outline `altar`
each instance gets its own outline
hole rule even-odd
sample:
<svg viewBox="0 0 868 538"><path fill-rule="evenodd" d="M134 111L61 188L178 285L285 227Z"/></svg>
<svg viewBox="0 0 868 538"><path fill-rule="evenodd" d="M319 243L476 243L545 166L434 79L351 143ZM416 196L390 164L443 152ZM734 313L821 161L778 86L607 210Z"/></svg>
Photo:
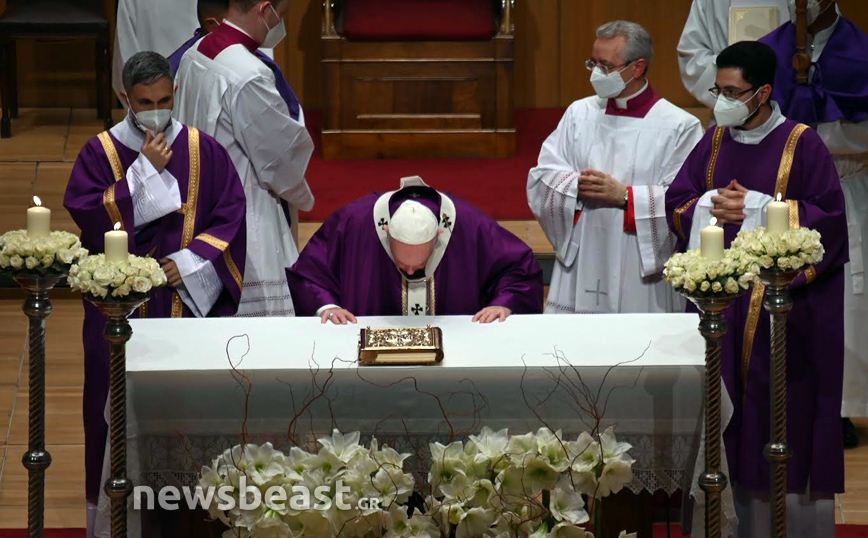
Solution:
<svg viewBox="0 0 868 538"><path fill-rule="evenodd" d="M506 322L479 326L463 316L419 318L393 317L359 318L358 325L323 325L318 318L253 318L132 320L134 334L127 347L128 474L136 486L196 485L198 472L226 449L242 442L270 442L284 451L295 443L315 449L315 439L338 429L343 432L361 431L364 444L372 437L423 458L429 442L465 439L485 426L519 435L545 426L571 436L614 425L617 438L632 444L633 480L627 487L635 492L688 490L701 437L703 405L704 341L697 330L698 316L693 314L582 316L511 316ZM429 366L357 366L359 328L418 326L439 326L443 333L444 362ZM103 494L100 511L107 515L107 499ZM134 535L136 517L129 521Z"/></svg>

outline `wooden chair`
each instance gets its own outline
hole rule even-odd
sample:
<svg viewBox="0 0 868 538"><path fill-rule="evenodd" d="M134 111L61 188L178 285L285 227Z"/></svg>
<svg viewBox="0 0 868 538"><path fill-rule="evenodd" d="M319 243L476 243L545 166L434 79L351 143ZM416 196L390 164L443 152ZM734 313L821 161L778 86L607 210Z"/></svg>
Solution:
<svg viewBox="0 0 868 538"><path fill-rule="evenodd" d="M489 157L506 157L514 155L516 145L513 103L513 0L485 0L491 17L490 34L454 38L454 31L462 32L461 24L445 24L442 35L429 29L420 35L403 35L390 18L393 13L379 13L368 25L374 35L364 35L364 28L347 18L349 9L375 9L394 1L393 7L404 8L416 4L411 14L423 13L434 6L467 2L479 7L479 0L450 0L442 3L429 0L324 0L323 13L322 55L326 109L322 140L324 157L330 159Z"/></svg>
<svg viewBox="0 0 868 538"><path fill-rule="evenodd" d="M11 135L11 118L18 118L17 39L86 39L95 41L97 80L97 116L103 119L107 128L112 125L111 113L110 42L111 33L109 19L105 16L103 0L7 0L7 10L0 19L0 58L2 78L2 119L0 123L0 137L8 139Z"/></svg>

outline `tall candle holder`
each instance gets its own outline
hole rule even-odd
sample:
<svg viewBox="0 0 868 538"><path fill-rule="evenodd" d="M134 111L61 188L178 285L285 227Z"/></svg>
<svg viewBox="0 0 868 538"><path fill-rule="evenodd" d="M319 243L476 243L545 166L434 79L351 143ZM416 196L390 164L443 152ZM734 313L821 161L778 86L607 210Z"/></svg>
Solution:
<svg viewBox="0 0 868 538"><path fill-rule="evenodd" d="M722 347L721 340L728 330L724 313L741 293L732 295L698 297L684 294L700 311L699 331L706 341L705 364L705 469L697 482L706 495L705 510L705 537L710 538L721 538L722 493L727 485L727 478L721 469L721 393Z"/></svg>
<svg viewBox="0 0 868 538"><path fill-rule="evenodd" d="M127 522L127 498L132 492L132 483L126 475L126 365L125 346L133 334L127 318L149 298L147 294L132 294L121 299L103 300L87 294L86 299L96 306L108 319L103 336L111 344L110 366L110 469L111 475L104 485L104 490L111 500L111 537L116 538L126 536Z"/></svg>
<svg viewBox="0 0 868 538"><path fill-rule="evenodd" d="M792 455L787 439L787 315L794 305L788 288L802 270L781 270L776 265L771 268L760 270L759 279L766 287L766 293L763 304L771 316L771 343L770 366L771 379L770 412L771 436L769 443L764 447L764 456L771 464L771 536L777 538L787 538L787 508L786 504L787 484L787 462Z"/></svg>
<svg viewBox="0 0 868 538"><path fill-rule="evenodd" d="M49 293L65 276L61 274L39 274L22 275L13 275L14 280L28 293L22 309L29 319L28 335L29 341L29 394L28 449L22 458L22 464L28 471L28 537L33 538L44 536L44 491L45 473L52 461L45 445L45 323L52 310Z"/></svg>

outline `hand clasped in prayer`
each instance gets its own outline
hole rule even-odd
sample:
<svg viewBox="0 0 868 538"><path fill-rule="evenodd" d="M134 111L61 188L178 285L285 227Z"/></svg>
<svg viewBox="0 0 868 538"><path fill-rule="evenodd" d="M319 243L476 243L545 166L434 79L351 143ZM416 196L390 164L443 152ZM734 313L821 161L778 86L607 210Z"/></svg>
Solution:
<svg viewBox="0 0 868 538"><path fill-rule="evenodd" d="M587 169L582 171L579 180L579 197L583 200L595 200L614 207L620 207L624 206L624 199L626 191L626 187L610 175L596 170Z"/></svg>
<svg viewBox="0 0 868 538"><path fill-rule="evenodd" d="M159 261L171 287L177 287L183 284L182 278L175 262L168 258L161 258Z"/></svg>
<svg viewBox="0 0 868 538"><path fill-rule="evenodd" d="M717 217L719 224L742 224L745 218L745 197L749 191L739 184L737 180L733 179L726 188L718 189L718 195L711 198L715 206L711 211L712 216Z"/></svg>

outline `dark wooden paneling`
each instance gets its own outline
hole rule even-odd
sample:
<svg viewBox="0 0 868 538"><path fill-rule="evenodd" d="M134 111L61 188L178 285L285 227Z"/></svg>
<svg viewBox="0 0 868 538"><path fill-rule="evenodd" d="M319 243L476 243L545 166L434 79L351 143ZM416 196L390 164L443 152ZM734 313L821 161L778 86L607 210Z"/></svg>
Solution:
<svg viewBox="0 0 868 538"><path fill-rule="evenodd" d="M696 106L680 82L675 49L690 7L690 0L516 0L515 23L515 106L532 108L566 106L573 100L591 94L589 75L582 64L590 52L596 26L607 21L620 18L634 20L647 26L655 41L655 57L650 77L658 94L682 106ZM21 106L63 107L93 107L96 103L92 44L86 43L36 43L24 41L20 47L19 73ZM292 0L286 21L288 36L275 53L305 108L324 108L326 104L323 89L324 72L321 63L321 0ZM868 29L868 3L864 0L837 0L842 12L863 29Z"/></svg>

